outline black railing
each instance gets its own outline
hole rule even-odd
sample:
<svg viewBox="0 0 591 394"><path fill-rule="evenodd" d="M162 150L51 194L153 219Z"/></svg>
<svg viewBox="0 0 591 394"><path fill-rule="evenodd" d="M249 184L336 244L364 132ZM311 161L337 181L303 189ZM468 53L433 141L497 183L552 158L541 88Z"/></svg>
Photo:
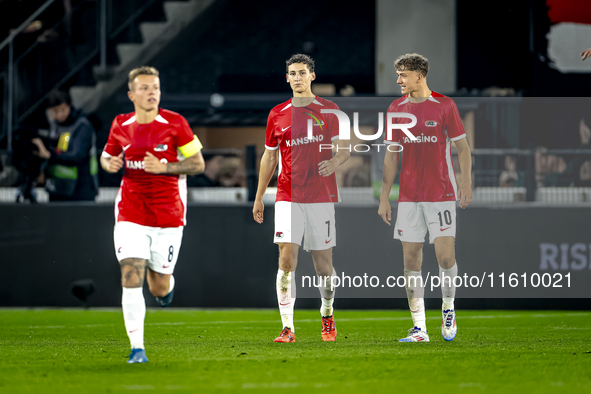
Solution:
<svg viewBox="0 0 591 394"><path fill-rule="evenodd" d="M12 138L15 128L39 109L47 94L52 90L73 84L72 78L76 78L75 85L95 85L94 73L89 65L94 64L98 65L98 75L107 76L107 64L117 63L115 45L121 42L141 42L142 37L139 28L140 19L158 0L133 0L122 2L111 0L100 0L94 1L80 0L72 2L74 6L67 14L59 18L57 23L44 26L44 30L63 33L59 39L46 41L37 39L26 47L15 50L15 41L31 23L39 18L51 19L48 14L55 16L56 11L53 7L55 0L48 0L34 12L0 44L0 82L2 106L2 115L0 131L0 143L6 141L5 145L8 152L12 151ZM147 18L164 18L162 12L152 12Z"/></svg>
<svg viewBox="0 0 591 394"><path fill-rule="evenodd" d="M574 200L585 202L586 196L571 197L578 193L574 188L591 188L591 149L473 149L473 169L474 189L486 190L486 200L493 203L496 196L505 202L534 201L572 202Z"/></svg>

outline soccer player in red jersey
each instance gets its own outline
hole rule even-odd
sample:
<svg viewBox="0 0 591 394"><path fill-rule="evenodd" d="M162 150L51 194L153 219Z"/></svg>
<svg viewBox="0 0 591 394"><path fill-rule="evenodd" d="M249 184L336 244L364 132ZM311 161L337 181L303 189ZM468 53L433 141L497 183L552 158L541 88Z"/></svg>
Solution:
<svg viewBox="0 0 591 394"><path fill-rule="evenodd" d="M101 165L107 172L115 173L124 166L125 170L115 204L115 219L114 240L116 254L121 266L122 282L122 306L126 330L131 343L132 350L128 363L148 362L144 349L144 321L146 308L143 293L144 278L146 273L150 292L155 296L160 306L167 307L172 300L174 285L173 272L181 244L183 227L186 223L187 195L186 176L201 173L204 169L204 160L201 153L202 145L182 116L159 107L161 93L158 70L145 66L132 70L129 74L129 98L134 104L135 112L119 115L113 121L107 143L101 157Z"/></svg>
<svg viewBox="0 0 591 394"><path fill-rule="evenodd" d="M314 95L311 90L311 82L315 79L314 62L308 55L296 54L286 61L286 78L293 91L293 98L273 108L268 117L266 135L266 148L261 161L258 187L253 209L254 220L258 223L263 223L263 196L276 167L279 162L278 186L275 207L275 234L274 241L279 247L279 266L276 282L277 294L283 329L275 342L295 342L295 328L293 322L294 307L296 296L294 275L297 265L298 251L304 237L303 248L311 252L316 272L320 280L322 335L323 341L335 341L337 333L333 315L334 287L330 285L336 273L332 265L332 249L336 244L334 202L340 201L334 170L349 158L350 150L339 149L333 158L332 149L321 149L321 144L329 144L338 139L339 130L337 117L332 114L322 113L322 109L339 109L333 102ZM308 127L312 127L312 139L308 133ZM349 148L338 141L338 147Z"/></svg>
<svg viewBox="0 0 591 394"><path fill-rule="evenodd" d="M461 208L465 208L472 202L471 179L471 154L459 113L453 100L429 89L426 78L429 67L428 59L415 53L400 56L394 63L403 96L390 105L388 112L407 113L414 115L417 121L416 126L409 129L415 140L402 131L397 129L383 141L387 144L400 144L402 148L402 160L400 178L399 203L393 237L402 241L407 295L414 325L402 342L418 342L429 341L425 319L424 290L421 272L423 242L428 231L431 242L435 244L435 250L440 270L443 304L442 336L446 341L454 340L457 330L454 305L455 287L452 280L458 275L454 246L456 230L456 200ZM387 151L384 163L383 185L378 213L389 226L392 212L389 200L389 194L397 172L399 153ZM451 142L457 147L462 177L461 186L457 185L451 155ZM409 118L394 118L394 124L412 123Z"/></svg>

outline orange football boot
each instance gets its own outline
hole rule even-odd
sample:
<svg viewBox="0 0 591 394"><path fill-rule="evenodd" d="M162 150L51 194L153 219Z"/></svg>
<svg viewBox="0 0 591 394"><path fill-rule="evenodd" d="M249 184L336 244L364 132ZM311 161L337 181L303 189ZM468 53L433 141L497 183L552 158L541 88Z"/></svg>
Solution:
<svg viewBox="0 0 591 394"><path fill-rule="evenodd" d="M335 324L333 315L330 315L332 316L326 318L322 317L322 329L321 333L323 342L324 341L335 341L337 336L337 332Z"/></svg>
<svg viewBox="0 0 591 394"><path fill-rule="evenodd" d="M274 342L281 343L290 343L295 342L295 333L292 332L288 327L284 327L284 328L280 334L274 341Z"/></svg>

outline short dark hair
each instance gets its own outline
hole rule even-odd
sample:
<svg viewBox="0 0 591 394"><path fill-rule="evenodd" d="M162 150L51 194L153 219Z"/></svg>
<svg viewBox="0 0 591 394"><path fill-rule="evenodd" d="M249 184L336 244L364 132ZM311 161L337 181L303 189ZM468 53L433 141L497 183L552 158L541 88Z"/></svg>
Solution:
<svg viewBox="0 0 591 394"><path fill-rule="evenodd" d="M150 75L159 76L159 72L156 68L149 66L143 66L135 68L129 72L128 77L128 87L130 91L134 91L134 86L133 86L135 78L140 75Z"/></svg>
<svg viewBox="0 0 591 394"><path fill-rule="evenodd" d="M415 53L408 53L397 58L394 62L394 66L397 71L414 71L418 72L424 76L422 77L426 77L429 69L429 63L427 58L419 54Z"/></svg>
<svg viewBox="0 0 591 394"><path fill-rule="evenodd" d="M314 60L309 56L305 54L293 54L286 62L286 73L289 72L289 65L297 63L301 63L306 65L310 72L314 72Z"/></svg>
<svg viewBox="0 0 591 394"><path fill-rule="evenodd" d="M71 106L72 104L70 96L67 92L60 90L54 90L47 94L47 108L55 107L65 103Z"/></svg>

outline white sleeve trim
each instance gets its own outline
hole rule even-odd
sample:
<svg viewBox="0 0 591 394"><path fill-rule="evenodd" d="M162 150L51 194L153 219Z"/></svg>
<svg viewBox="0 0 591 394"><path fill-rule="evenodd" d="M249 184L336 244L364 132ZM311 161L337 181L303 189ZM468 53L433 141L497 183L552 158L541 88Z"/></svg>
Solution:
<svg viewBox="0 0 591 394"><path fill-rule="evenodd" d="M332 137L331 140L332 141L339 139L339 135Z"/></svg>
<svg viewBox="0 0 591 394"><path fill-rule="evenodd" d="M382 141L386 144L390 144L391 145L396 144L400 144L400 141L393 141L386 140Z"/></svg>
<svg viewBox="0 0 591 394"><path fill-rule="evenodd" d="M450 141L454 141L454 142L463 138L466 138L467 137L465 133L459 136L454 138L450 138Z"/></svg>
<svg viewBox="0 0 591 394"><path fill-rule="evenodd" d="M113 156L109 154L105 151L102 152L102 157L109 158Z"/></svg>
<svg viewBox="0 0 591 394"><path fill-rule="evenodd" d="M274 150L278 149L279 145L278 145L274 147L267 146L265 143L265 148L269 150Z"/></svg>

